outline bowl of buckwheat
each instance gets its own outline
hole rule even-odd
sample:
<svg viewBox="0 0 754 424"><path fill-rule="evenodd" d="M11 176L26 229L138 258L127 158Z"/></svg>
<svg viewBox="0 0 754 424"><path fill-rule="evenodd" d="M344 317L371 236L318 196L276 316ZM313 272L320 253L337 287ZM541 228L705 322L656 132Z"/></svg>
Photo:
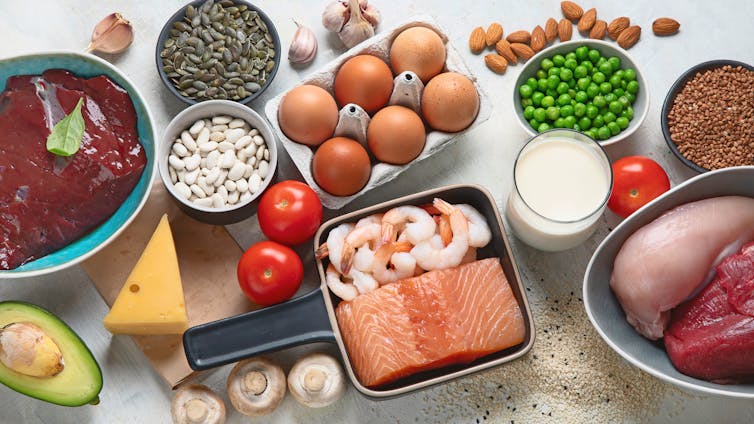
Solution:
<svg viewBox="0 0 754 424"><path fill-rule="evenodd" d="M244 220L254 213L256 200L269 185L274 176L277 163L276 139L268 123L255 111L236 102L225 100L209 100L191 106L177 115L168 125L158 147L157 162L163 184L181 209L190 216L200 221L217 225L224 225Z"/></svg>
<svg viewBox="0 0 754 424"><path fill-rule="evenodd" d="M685 165L701 173L711 170L737 166L754 165L754 67L748 64L732 60L713 60L696 65L680 76L669 90L662 107L661 124L664 137L670 149Z"/></svg>

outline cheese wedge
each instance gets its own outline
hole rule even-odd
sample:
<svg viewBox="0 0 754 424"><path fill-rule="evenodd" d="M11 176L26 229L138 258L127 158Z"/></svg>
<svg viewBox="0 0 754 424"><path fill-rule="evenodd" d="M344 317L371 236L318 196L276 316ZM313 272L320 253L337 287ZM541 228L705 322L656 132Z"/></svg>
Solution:
<svg viewBox="0 0 754 424"><path fill-rule="evenodd" d="M112 334L148 335L181 334L188 328L188 323L182 286L175 247L167 216L163 215L155 231L136 265L128 277L110 311L104 319L104 325Z"/></svg>

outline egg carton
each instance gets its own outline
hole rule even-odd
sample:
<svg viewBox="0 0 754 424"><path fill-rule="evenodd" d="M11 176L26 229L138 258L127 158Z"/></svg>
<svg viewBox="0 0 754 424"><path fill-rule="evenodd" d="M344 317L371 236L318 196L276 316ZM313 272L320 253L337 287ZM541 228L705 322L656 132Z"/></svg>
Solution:
<svg viewBox="0 0 754 424"><path fill-rule="evenodd" d="M469 127L462 131L454 133L449 133L433 130L427 132L425 147L417 158L405 165L395 165L379 162L373 165L370 177L366 185L358 192L349 196L334 196L318 186L312 174L310 165L315 151L311 147L292 141L282 132L278 119L277 113L281 100L289 92L287 91L273 98L265 104L265 113L283 146L308 184L316 191L325 207L329 209L339 209L370 190L391 181L408 168L430 157L456 141L463 134L478 126L490 118L492 107L491 102L474 76L464 62L459 52L449 41L445 33L430 16L419 16L386 31L381 32L350 49L302 81L299 85L308 84L319 86L333 95L333 84L336 73L344 62L357 55L370 54L378 57L389 64L389 51L393 40L405 29L416 26L428 27L438 33L446 45L446 61L444 71L453 71L467 76L474 84L479 95L480 105L477 117Z"/></svg>

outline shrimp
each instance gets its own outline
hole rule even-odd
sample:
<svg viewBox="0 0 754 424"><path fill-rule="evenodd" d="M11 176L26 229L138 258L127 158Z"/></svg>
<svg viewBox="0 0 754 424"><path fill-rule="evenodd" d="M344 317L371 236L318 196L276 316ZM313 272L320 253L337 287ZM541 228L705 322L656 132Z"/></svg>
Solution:
<svg viewBox="0 0 754 424"><path fill-rule="evenodd" d="M482 247L486 245L490 242L492 236L490 228L487 223L485 218L479 211L469 204L456 204L455 207L461 210L468 221L469 233L469 245L472 247Z"/></svg>
<svg viewBox="0 0 754 424"><path fill-rule="evenodd" d="M436 198L433 203L434 206L450 219L450 226L453 234L451 242L445 247L440 235L436 235L418 244L410 251L419 266L426 270L443 269L458 266L461 262L469 247L469 223L461 210L446 202L441 199Z"/></svg>
<svg viewBox="0 0 754 424"><path fill-rule="evenodd" d="M390 283L402 279L414 276L416 266L416 262L413 256L409 252L411 244L406 243L394 242L382 245L376 252L373 263L372 272L375 279L382 285Z"/></svg>
<svg viewBox="0 0 754 424"><path fill-rule="evenodd" d="M344 275L348 275L353 264L355 254L358 247L368 251L372 250L370 246L373 242L377 241L375 248L382 244L380 241L381 225L377 223L367 223L363 225L355 227L345 238L343 245L340 263L340 270ZM363 270L366 252L360 258L360 269Z"/></svg>
<svg viewBox="0 0 754 424"><path fill-rule="evenodd" d="M348 277L352 278L354 286L358 289L359 293L364 294L373 291L379 287L379 282L369 273L360 271L354 268L355 269L351 269L350 274L348 274Z"/></svg>
<svg viewBox="0 0 754 424"><path fill-rule="evenodd" d="M327 238L326 243L320 246L315 253L316 257L320 259L325 257L329 257L330 263L335 266L336 270L339 270L341 266L342 251L345 238L353 229L354 225L350 223L342 224L330 231Z"/></svg>
<svg viewBox="0 0 754 424"><path fill-rule="evenodd" d="M330 263L327 268L326 273L326 283L330 290L337 296L346 301L349 301L354 299L359 295L357 287L353 284L347 283L341 280L341 275L332 263Z"/></svg>
<svg viewBox="0 0 754 424"><path fill-rule="evenodd" d="M424 209L414 206L400 206L390 210L384 214L382 221L382 241L385 243L396 240L396 236L400 229L404 228L403 232L406 234L408 241L415 245L430 238L434 233L437 225L431 215Z"/></svg>

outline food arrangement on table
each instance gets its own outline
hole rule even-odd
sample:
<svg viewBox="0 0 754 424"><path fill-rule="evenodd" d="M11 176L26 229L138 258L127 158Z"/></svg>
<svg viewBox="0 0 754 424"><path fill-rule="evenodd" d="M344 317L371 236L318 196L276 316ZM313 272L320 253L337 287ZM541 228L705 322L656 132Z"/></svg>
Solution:
<svg viewBox="0 0 754 424"><path fill-rule="evenodd" d="M155 47L156 70L168 91L191 106L176 115L158 139L147 106L128 78L102 59L86 54L29 55L0 62L0 278L19 278L53 272L98 255L140 215L150 234L125 278L97 286L111 307L102 324L110 333L134 336L171 360L171 374L156 367L170 385L178 385L171 411L175 423L223 423L227 412L221 395L190 381L195 371L238 362L228 376L226 391L233 408L249 417L270 414L289 391L300 404L321 409L338 401L349 382L370 400L402 395L513 361L528 353L534 343L535 322L494 195L478 185L447 186L384 202L323 221L323 208L336 211L373 188L400 178L401 173L468 135L491 116L491 100L464 61L474 58L455 47L434 19L419 16L385 29L377 6L364 0L332 0L322 13L322 24L346 46L343 54L265 103L265 118L248 105L271 85L286 52L272 20L254 4L229 0L196 0L181 8L166 22ZM606 208L625 220L598 247L584 277L584 303L593 325L612 348L649 374L686 388L733 397L754 397L754 196L753 67L736 61L714 61L694 67L669 90L660 118L669 150L700 175L673 189L662 165L644 156L609 159L605 148L632 136L649 112L648 85L638 63L626 52L640 41L641 27L627 17L604 20L573 2L562 1L562 20L506 34L500 22L472 30L468 48L474 55L493 48L483 59L492 73L503 74L519 61L524 62L509 100L521 126L532 136L506 165L514 180L502 211L513 237L541 251L565 251L591 238ZM97 361L80 338L51 312L25 302L0 301L0 382L28 396L71 407L96 402L104 380ZM221 226L255 217L264 236L218 271L242 301L209 313L195 301L198 277L185 274L186 235L214 236L234 244ZM115 12L96 25L88 50L114 54L128 48L134 35L131 23ZM298 23L286 57L294 66L306 66L316 55L319 42L311 29ZM275 351L320 341L335 343L339 357L316 351L285 371L275 360ZM277 181L278 155L287 154L304 180ZM681 25L669 17L651 23L655 36L676 35ZM316 268L321 282L315 290L294 299L308 269ZM162 178L158 187L175 208L159 205L150 190L156 169ZM588 39L572 40L573 24ZM91 261L90 276L105 274ZM309 244L311 257L299 254Z"/></svg>

